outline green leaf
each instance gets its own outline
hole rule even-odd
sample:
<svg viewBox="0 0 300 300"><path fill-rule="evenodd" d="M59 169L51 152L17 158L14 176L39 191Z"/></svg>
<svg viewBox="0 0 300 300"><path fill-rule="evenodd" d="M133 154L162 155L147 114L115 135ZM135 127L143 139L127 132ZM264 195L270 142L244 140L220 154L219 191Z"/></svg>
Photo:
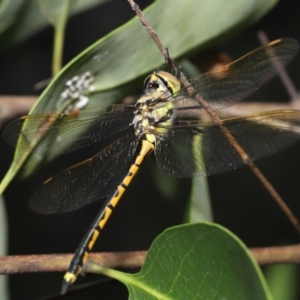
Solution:
<svg viewBox="0 0 300 300"><path fill-rule="evenodd" d="M0 33L2 33L2 28L7 29L0 37L0 42L1 48L9 46L26 39L40 30L46 27L48 23L44 16L41 13L37 0L6 0L1 3L0 10ZM110 0L71 0L72 6L71 4L70 14L72 15L77 14L93 7L104 3ZM2 7L7 3L5 10L1 11ZM9 25L4 27L5 23ZM66 2L64 1L60 1L61 3Z"/></svg>
<svg viewBox="0 0 300 300"><path fill-rule="evenodd" d="M89 99L89 108L104 104L119 102L127 95L135 90L142 77L161 66L164 61L160 53L144 29L139 20L135 17L124 25L104 37L81 53L62 70L43 93L30 113L58 112L56 105L66 88L65 83L76 75L81 76L87 72L91 73L94 79L92 83L93 89L86 89L85 94ZM219 40L223 40L242 29L247 25L256 20L257 10L261 11L261 1L255 0L248 1L240 0L225 1L221 0L190 0L188 5L180 0L157 1L147 8L145 13L152 26L157 32L163 44L168 47L173 58L182 57L193 51L205 48ZM31 175L42 162L50 162L54 157L51 153L42 153L42 157L36 154L30 155L31 151L38 143L36 131L32 136L26 136L27 141L33 140L32 144L25 152L19 144L16 150L13 164L2 182L0 186L0 195L7 185L24 164L26 160L30 157L23 169L23 177ZM24 124L23 130L28 129L34 133L34 127L42 125L28 122ZM269 10L277 1L274 0L267 0ZM82 134L88 128L83 128L78 134Z"/></svg>
<svg viewBox="0 0 300 300"><path fill-rule="evenodd" d="M213 222L213 217L211 204L210 200L208 183L206 177L195 177L190 181L192 181L191 192L190 192L188 205L185 214L185 220L187 223L206 222ZM191 78L196 76L200 73L198 69L187 60L184 60L180 65Z"/></svg>
<svg viewBox="0 0 300 300"><path fill-rule="evenodd" d="M266 278L270 291L273 296L274 300L295 300L299 298L297 298L298 286L299 286L298 281L298 276L299 266L295 264L282 264L284 265L279 265L267 266L265 274Z"/></svg>
<svg viewBox="0 0 300 300"><path fill-rule="evenodd" d="M68 13L68 9L70 4L70 0L63 0L65 1L57 0L38 0L38 2L40 6L41 11L43 15L46 19L53 27L57 27L60 22L61 22L62 14L63 16L66 9Z"/></svg>
<svg viewBox="0 0 300 300"><path fill-rule="evenodd" d="M152 244L141 271L133 275L101 267L98 268L98 272L123 282L128 288L130 295L129 299L142 299L146 300L163 299L168 300L183 299L187 300L194 299L247 299L251 300L272 299L260 270L258 266L245 246L240 240L226 229L216 224L201 223L203 224L183 225L169 228L156 238Z"/></svg>
<svg viewBox="0 0 300 300"><path fill-rule="evenodd" d="M206 177L196 177L192 179L192 186L191 193L189 199L189 203L188 208L186 214L186 221L191 223L208 221L211 222L213 221L212 209L210 199L208 185Z"/></svg>
<svg viewBox="0 0 300 300"><path fill-rule="evenodd" d="M16 1L2 0L0 4L0 34L10 27L14 22L16 19L17 14L22 6L23 4L23 0L14 0Z"/></svg>

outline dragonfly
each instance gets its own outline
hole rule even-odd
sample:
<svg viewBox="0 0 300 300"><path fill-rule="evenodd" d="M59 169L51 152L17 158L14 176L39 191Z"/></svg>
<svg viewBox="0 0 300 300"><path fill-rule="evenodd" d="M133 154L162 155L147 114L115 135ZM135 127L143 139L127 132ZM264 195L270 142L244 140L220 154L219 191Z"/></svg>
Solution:
<svg viewBox="0 0 300 300"><path fill-rule="evenodd" d="M48 151L55 154L62 154L95 146L100 142L106 144L92 156L62 171L44 182L37 190L30 200L30 207L35 211L46 214L67 212L75 210L95 201L102 201L102 206L76 251L63 280L62 293L74 282L81 271L89 253L118 203L149 154L154 151L159 168L163 174L178 178L209 175L234 169L245 164L224 135L219 124L207 120L207 111L187 87L182 87L177 77L164 71L156 71L146 78L144 85L144 92L134 105L114 104L79 110L75 115L71 112L46 114L33 114L22 117L8 125L4 132L4 136L9 143L15 141L20 126L25 122L31 122L31 126L24 127L19 136L18 147L23 151L30 151L29 137L38 136L40 145L32 151ZM290 38L284 38L272 42L249 53L224 67L202 74L189 80L194 89L209 105L212 110L216 111L233 104L245 98L273 77L292 60L299 48L298 42ZM226 127L249 156L253 160L272 154L300 140L300 111L292 110L281 110L258 113L243 117L223 119L221 126Z"/></svg>

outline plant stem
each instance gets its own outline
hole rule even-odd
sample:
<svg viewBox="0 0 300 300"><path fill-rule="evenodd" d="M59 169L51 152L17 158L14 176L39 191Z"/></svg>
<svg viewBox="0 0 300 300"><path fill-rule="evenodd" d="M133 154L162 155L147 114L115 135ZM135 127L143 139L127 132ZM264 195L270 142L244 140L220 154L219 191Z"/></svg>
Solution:
<svg viewBox="0 0 300 300"><path fill-rule="evenodd" d="M52 76L55 77L60 70L62 66L62 57L64 42L65 33L65 29L68 17L70 5L70 0L64 0L64 4L62 9L61 14L59 21L54 27L54 45L53 49L52 70Z"/></svg>

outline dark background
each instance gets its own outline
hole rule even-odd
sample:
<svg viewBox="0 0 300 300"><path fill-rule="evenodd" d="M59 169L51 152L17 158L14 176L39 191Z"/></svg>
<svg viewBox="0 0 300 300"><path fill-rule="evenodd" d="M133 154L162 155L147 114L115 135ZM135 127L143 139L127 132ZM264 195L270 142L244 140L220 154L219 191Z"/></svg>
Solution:
<svg viewBox="0 0 300 300"><path fill-rule="evenodd" d="M208 179L215 221L228 228L236 234L250 247L260 247L284 244L298 243L300 238L286 218L260 183L246 166L237 170L212 176ZM190 180L179 180L175 183L181 187L176 199L167 202L158 192L151 172L154 162L153 156L145 164L113 215L94 251L123 251L148 249L153 239L167 227L182 223L190 186ZM28 206L29 198L44 176L51 175L46 171L25 182L13 182L4 194L8 214L9 228L9 254L73 253L99 208L99 202L71 213L45 216L34 213ZM34 84L51 76L52 36L52 28L47 28L26 41L0 53L1 72L0 77L0 94L31 95L36 93L33 88ZM84 13L71 19L67 28L64 57L66 63L92 43L132 17L133 13L126 1L114 1ZM283 0L266 16L257 24L219 47L235 59L260 45L256 37L257 29L264 29L271 40L283 37L293 37L300 41L300 0ZM257 162L258 166L286 201L297 217L300 218L300 191L299 187L300 163L299 159L300 143L288 149ZM11 275L9 280L11 299L34 299L60 291L62 273L52 274ZM112 283L80 294L68 297L68 299L127 299L127 290L122 284ZM251 97L252 100L288 101L289 97L277 77ZM14 150L1 140L0 173L2 178L9 167ZM300 53L287 69L298 90L300 86ZM77 281L80 283L99 278L91 276ZM139 1L141 8L145 7L152 1Z"/></svg>

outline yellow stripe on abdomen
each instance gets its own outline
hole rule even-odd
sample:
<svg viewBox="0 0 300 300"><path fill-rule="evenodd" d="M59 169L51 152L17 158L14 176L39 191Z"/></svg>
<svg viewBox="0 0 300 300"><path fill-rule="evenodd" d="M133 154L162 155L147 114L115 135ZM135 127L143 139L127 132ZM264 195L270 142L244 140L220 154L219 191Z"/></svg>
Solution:
<svg viewBox="0 0 300 300"><path fill-rule="evenodd" d="M154 149L154 146L152 142L151 143L148 139L146 140L142 140L142 145L141 149L139 153L136 157L134 162L130 167L128 172L126 176L123 180L121 184L118 186L115 194L111 199L108 205L106 206L104 214L103 219L101 219L98 225L101 231L103 229L109 218L113 210L116 206L134 177L137 173L140 167L147 155L151 153Z"/></svg>
<svg viewBox="0 0 300 300"><path fill-rule="evenodd" d="M115 193L108 203L104 209L104 211L100 213L93 224L91 231L87 233L83 240L77 249L75 254L70 264L69 268L64 277L64 283L63 287L68 285L73 284L77 277L80 272L83 265L86 261L89 253L92 249L96 241L107 222L114 209L116 206L134 177L137 173L146 156L150 154L154 150L154 146L155 138L152 134L146 134L146 139L141 141L141 148L138 154L136 155L134 163L131 165L127 174L124 178L121 184L117 186Z"/></svg>

